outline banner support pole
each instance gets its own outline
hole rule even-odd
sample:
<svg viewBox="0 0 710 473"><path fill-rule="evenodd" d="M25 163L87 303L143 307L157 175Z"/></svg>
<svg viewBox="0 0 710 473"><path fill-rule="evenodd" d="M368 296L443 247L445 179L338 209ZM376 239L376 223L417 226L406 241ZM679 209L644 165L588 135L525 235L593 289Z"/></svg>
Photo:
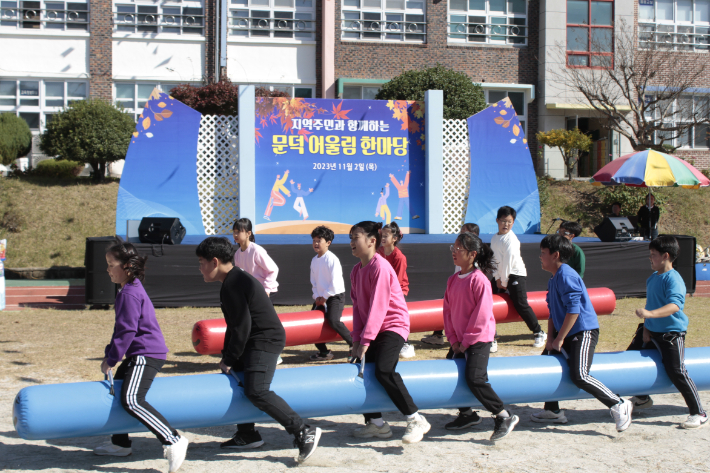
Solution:
<svg viewBox="0 0 710 473"><path fill-rule="evenodd" d="M238 113L239 127L239 145L238 149L239 155L238 167L239 171L238 183L239 209L239 218L247 217L256 223L256 208L255 201L256 195L255 172L255 85L239 85Z"/></svg>
<svg viewBox="0 0 710 473"><path fill-rule="evenodd" d="M425 191L426 213L426 234L444 234L443 215L443 106L443 90L427 90L425 94L425 132L426 136L425 159Z"/></svg>

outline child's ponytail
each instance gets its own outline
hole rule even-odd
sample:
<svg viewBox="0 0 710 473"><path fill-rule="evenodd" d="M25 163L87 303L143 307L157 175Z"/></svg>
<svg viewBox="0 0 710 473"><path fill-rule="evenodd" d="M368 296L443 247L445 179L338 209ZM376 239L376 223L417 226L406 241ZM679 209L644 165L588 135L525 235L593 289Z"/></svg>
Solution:
<svg viewBox="0 0 710 473"><path fill-rule="evenodd" d="M234 222L233 227L233 231L241 232L242 231L250 232L251 233L249 237L250 242L255 243L255 237L252 228L252 222L247 218L240 218Z"/></svg>
<svg viewBox="0 0 710 473"><path fill-rule="evenodd" d="M383 227L381 222L366 221L362 221L352 226L348 235L352 238L353 233L356 229L360 229L368 238L376 237L376 244L375 248L379 248L381 243L381 231Z"/></svg>
<svg viewBox="0 0 710 473"><path fill-rule="evenodd" d="M145 265L147 258L138 254L136 248L130 243L119 244L114 245L107 249L107 254L111 254L116 260L120 262L127 273L129 278L129 283L132 283L136 279L143 282L145 271Z"/></svg>
<svg viewBox="0 0 710 473"><path fill-rule="evenodd" d="M403 239L403 235L400 228L396 222L392 221L392 222L383 226L382 229L389 229L392 234L394 238L394 246L398 246L396 245Z"/></svg>
<svg viewBox="0 0 710 473"><path fill-rule="evenodd" d="M491 275L495 268L494 255L492 250L489 245L483 243L479 237L469 232L462 233L457 239L457 241L467 252L477 252L474 262L476 267L487 275Z"/></svg>

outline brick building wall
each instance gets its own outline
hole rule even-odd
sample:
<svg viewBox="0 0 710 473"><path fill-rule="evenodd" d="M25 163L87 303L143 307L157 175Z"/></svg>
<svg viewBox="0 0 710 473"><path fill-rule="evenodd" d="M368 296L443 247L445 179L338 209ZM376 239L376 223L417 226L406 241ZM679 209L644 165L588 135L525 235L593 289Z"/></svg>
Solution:
<svg viewBox="0 0 710 473"><path fill-rule="evenodd" d="M98 98L111 101L113 97L112 87L113 83L112 75L113 23L112 0L90 0L90 22L89 29L90 33L89 44L89 98Z"/></svg>
<svg viewBox="0 0 710 473"><path fill-rule="evenodd" d="M528 5L528 44L524 46L472 46L468 44L447 44L447 0L426 0L427 39L425 44L419 44L384 42L341 41L342 12L342 0L335 0L336 4L335 78L390 79L405 71L433 67L438 64L466 74L475 82L526 84L536 85L538 81L538 63L536 57L538 49L539 0L529 0ZM535 137L537 130L537 99L528 104L527 129L530 150L533 154L537 148Z"/></svg>
<svg viewBox="0 0 710 473"><path fill-rule="evenodd" d="M213 83L221 79L215 76L217 60L215 56L219 39L219 26L216 20L217 9L221 8L218 0L204 0L205 30L205 69L203 81L207 83ZM220 0L224 2L229 0Z"/></svg>

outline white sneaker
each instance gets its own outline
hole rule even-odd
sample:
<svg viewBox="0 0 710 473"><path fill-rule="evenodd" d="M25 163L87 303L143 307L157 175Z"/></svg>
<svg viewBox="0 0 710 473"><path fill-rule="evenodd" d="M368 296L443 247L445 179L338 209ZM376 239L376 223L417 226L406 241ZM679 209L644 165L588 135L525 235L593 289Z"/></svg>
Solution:
<svg viewBox="0 0 710 473"><path fill-rule="evenodd" d="M353 432L353 436L357 438L388 438L392 437L392 432L388 423L385 421L382 427L377 427L377 425L369 421L365 426L357 428Z"/></svg>
<svg viewBox="0 0 710 473"><path fill-rule="evenodd" d="M490 352L491 353L496 353L498 350L498 344L496 340L494 340L491 345Z"/></svg>
<svg viewBox="0 0 710 473"><path fill-rule="evenodd" d="M189 442L187 438L184 435L180 437L177 443L167 446L163 446L164 456L169 462L169 473L174 473L179 469L185 459L187 449Z"/></svg>
<svg viewBox="0 0 710 473"><path fill-rule="evenodd" d="M283 360L281 356L279 356L277 360L277 363L275 364L279 365L283 363Z"/></svg>
<svg viewBox="0 0 710 473"><path fill-rule="evenodd" d="M690 415L685 422L681 423L680 426L685 429L696 429L707 423L708 419L707 413L703 415Z"/></svg>
<svg viewBox="0 0 710 473"><path fill-rule="evenodd" d="M420 420L413 420L408 422L405 433L401 441L406 444L410 444L420 442L423 438L424 434L428 433L431 427L424 417L420 415Z"/></svg>
<svg viewBox="0 0 710 473"><path fill-rule="evenodd" d="M566 418L564 410L560 410L560 412L556 413L550 410L542 409L530 415L530 420L534 422L541 423L549 423L564 424L568 422L568 419Z"/></svg>
<svg viewBox="0 0 710 473"><path fill-rule="evenodd" d="M100 456L112 456L123 457L128 456L132 454L132 450L130 447L126 448L114 444L109 441L101 445L94 448L93 453Z"/></svg>
<svg viewBox="0 0 710 473"><path fill-rule="evenodd" d="M633 408L634 410L650 408L654 404L652 399L649 395L646 400L641 398L634 396L628 400L633 403Z"/></svg>
<svg viewBox="0 0 710 473"><path fill-rule="evenodd" d="M628 400L622 400L622 402L610 408L610 413L616 424L617 431L621 432L626 430L629 426L631 422L631 416L633 409L633 404Z"/></svg>
<svg viewBox="0 0 710 473"><path fill-rule="evenodd" d="M533 347L538 348L544 347L546 343L547 338L547 334L544 332L540 332L535 334L534 343L533 342Z"/></svg>
<svg viewBox="0 0 710 473"><path fill-rule="evenodd" d="M400 356L404 358L410 358L415 357L415 351L413 346L407 343L405 343L402 348L400 352Z"/></svg>

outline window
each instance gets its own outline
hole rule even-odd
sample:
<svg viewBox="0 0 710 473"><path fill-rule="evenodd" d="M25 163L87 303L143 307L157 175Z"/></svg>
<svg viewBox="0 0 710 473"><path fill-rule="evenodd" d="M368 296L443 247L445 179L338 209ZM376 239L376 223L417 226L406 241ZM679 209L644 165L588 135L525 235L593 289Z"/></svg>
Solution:
<svg viewBox="0 0 710 473"><path fill-rule="evenodd" d="M567 0L567 52L568 66L575 67L611 67L613 60L613 0Z"/></svg>
<svg viewBox="0 0 710 473"><path fill-rule="evenodd" d="M57 30L70 31L88 31L89 15L89 6L87 2L61 2L44 0L40 1L2 0L0 4L0 31L11 29Z"/></svg>
<svg viewBox="0 0 710 473"><path fill-rule="evenodd" d="M449 30L448 34L449 42L460 43L508 44L527 45L527 0L449 0Z"/></svg>
<svg viewBox="0 0 710 473"><path fill-rule="evenodd" d="M162 83L148 82L144 83L122 82L114 82L115 99L115 103L122 106L126 112L133 115L136 121L149 99L150 95L155 87L159 87L164 92L169 94L171 90L179 85L178 83Z"/></svg>
<svg viewBox="0 0 710 473"><path fill-rule="evenodd" d="M315 0L231 0L229 33L232 39L254 39L259 40L270 39L315 40Z"/></svg>
<svg viewBox="0 0 710 473"><path fill-rule="evenodd" d="M136 33L160 33L183 34L204 35L204 13L201 1L186 1L182 4L179 0L175 0L179 4L157 4L140 2L136 3L120 3L114 4L114 30L118 32Z"/></svg>
<svg viewBox="0 0 710 473"><path fill-rule="evenodd" d="M707 51L710 44L710 0L639 0L639 39L640 47L653 49L658 48L688 51Z"/></svg>
<svg viewBox="0 0 710 473"><path fill-rule="evenodd" d="M524 133L527 135L526 124L527 120L526 115L527 108L525 100L525 96L524 92L490 90L485 92L487 105L491 105L498 102L506 97L509 98L514 108L519 120Z"/></svg>
<svg viewBox="0 0 710 473"><path fill-rule="evenodd" d="M380 41L413 42L422 43L426 42L425 0L343 0L341 30L342 28L342 40L369 40Z"/></svg>
<svg viewBox="0 0 710 473"><path fill-rule="evenodd" d="M77 81L38 80L26 80L4 79L0 81L0 113L11 112L15 113L26 120L32 130L41 130L51 118L55 114L74 101L87 99L88 93L88 83Z"/></svg>
<svg viewBox="0 0 710 473"><path fill-rule="evenodd" d="M380 89L379 87L365 86L344 86L343 88L342 99L352 99L375 100L376 95Z"/></svg>
<svg viewBox="0 0 710 473"><path fill-rule="evenodd" d="M658 123L663 123L667 128L697 121L704 117L710 117L710 96L681 96L678 100L671 102L667 101L659 102L653 107L646 110L645 116L647 120L652 120ZM654 141L660 143L660 137L665 136L664 144L670 144L676 147L685 148L710 148L710 128L708 124L700 124L686 129L678 137L678 132L664 131L658 131ZM654 96L645 96L646 103L653 101Z"/></svg>
<svg viewBox="0 0 710 473"><path fill-rule="evenodd" d="M297 98L315 98L314 90L314 86L304 85L296 85L270 84L253 84L257 87L263 87L271 91L279 91L286 92L290 97Z"/></svg>

